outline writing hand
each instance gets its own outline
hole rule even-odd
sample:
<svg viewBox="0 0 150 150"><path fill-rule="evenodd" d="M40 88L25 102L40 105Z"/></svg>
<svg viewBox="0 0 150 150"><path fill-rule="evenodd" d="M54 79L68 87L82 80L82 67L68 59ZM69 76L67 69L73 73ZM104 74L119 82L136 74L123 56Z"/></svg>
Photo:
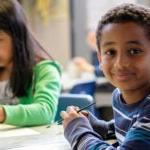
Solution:
<svg viewBox="0 0 150 150"><path fill-rule="evenodd" d="M63 120L63 124L64 130L70 122L76 118L81 117L85 117L80 111L79 113L77 107L73 106L69 106L69 108L68 106L66 111L62 111L61 114L60 114Z"/></svg>

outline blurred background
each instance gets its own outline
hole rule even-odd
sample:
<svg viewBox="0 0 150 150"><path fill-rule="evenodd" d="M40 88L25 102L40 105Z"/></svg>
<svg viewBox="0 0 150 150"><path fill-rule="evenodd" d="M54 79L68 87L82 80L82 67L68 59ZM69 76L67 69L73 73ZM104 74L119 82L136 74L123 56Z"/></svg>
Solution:
<svg viewBox="0 0 150 150"><path fill-rule="evenodd" d="M45 47L50 53L52 56L58 60L65 66L72 57L77 56L81 56L85 57L90 60L91 52L87 49L91 49L87 43L86 38L88 30L95 30L98 21L103 14L111 7L117 4L127 2L135 3L139 3L145 5L150 6L150 0L20 0L20 1L24 7L29 19L33 29L37 35L38 39L42 42Z"/></svg>
<svg viewBox="0 0 150 150"><path fill-rule="evenodd" d="M88 85L88 94L92 95L96 102L97 114L101 116L101 118L108 120L112 118L111 101L111 94L114 87L108 83L103 75L91 75L86 72L91 69L88 65L86 70L82 71L87 73L80 74L81 72L81 68L79 69L75 66L73 60L77 57L83 58L86 60L81 60L83 67L87 65L86 61L90 64L95 65L96 63L96 54L95 39L94 35L98 22L103 14L110 8L118 4L127 2L140 4L150 6L150 0L18 0L23 6L28 17L31 26L34 33L39 41L43 44L45 48L53 57L61 63L64 69L64 75L62 80L63 87L62 92L73 92L77 93L82 91L83 88L87 88L85 85L79 88L73 88L78 83L87 83L87 81L90 81L90 85ZM79 82L81 77L84 78L84 82ZM72 75L66 76L65 72L68 72ZM92 87L92 92L89 88ZM77 78L77 80L74 79Z"/></svg>

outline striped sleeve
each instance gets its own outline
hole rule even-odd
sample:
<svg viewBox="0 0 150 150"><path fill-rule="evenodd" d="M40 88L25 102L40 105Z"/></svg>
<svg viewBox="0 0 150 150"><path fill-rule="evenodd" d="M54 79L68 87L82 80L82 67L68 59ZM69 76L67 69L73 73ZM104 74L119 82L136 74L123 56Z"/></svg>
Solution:
<svg viewBox="0 0 150 150"><path fill-rule="evenodd" d="M148 147L150 147L150 114L149 109L150 111L150 105L147 104L150 102L146 103L145 104L145 105L142 110L142 111L135 122L132 126L132 127L127 134L124 142L124 145L128 145L128 147L132 147L136 146L137 147L138 145L138 149L143 150L147 148Z"/></svg>
<svg viewBox="0 0 150 150"><path fill-rule="evenodd" d="M144 131L140 128L131 128L127 134L123 143L118 147L117 148L110 145L94 132L86 119L82 118L79 118L70 123L65 131L65 136L71 145L72 149L77 150L145 150L145 148L150 147L150 135L148 130L148 133L145 129Z"/></svg>

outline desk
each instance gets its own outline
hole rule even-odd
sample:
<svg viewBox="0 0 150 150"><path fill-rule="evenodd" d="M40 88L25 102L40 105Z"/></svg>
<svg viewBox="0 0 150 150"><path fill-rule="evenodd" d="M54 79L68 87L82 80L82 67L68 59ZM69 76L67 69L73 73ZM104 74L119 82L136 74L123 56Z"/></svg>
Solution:
<svg viewBox="0 0 150 150"><path fill-rule="evenodd" d="M63 129L61 125L53 125L49 128L48 128L45 126L40 126L28 128L20 128L18 127L1 124L0 125L0 150L42 150L61 150L69 150L71 149L69 144L63 135Z"/></svg>

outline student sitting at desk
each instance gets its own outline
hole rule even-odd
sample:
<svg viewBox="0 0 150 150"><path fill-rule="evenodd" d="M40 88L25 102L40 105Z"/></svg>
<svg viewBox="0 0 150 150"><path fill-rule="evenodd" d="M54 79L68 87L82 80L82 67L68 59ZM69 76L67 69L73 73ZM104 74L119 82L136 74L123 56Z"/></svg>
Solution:
<svg viewBox="0 0 150 150"><path fill-rule="evenodd" d="M104 75L102 70L99 64L99 62L97 56L96 40L95 33L94 31L88 31L87 38L87 43L90 48L90 49L92 53L92 63L89 63L85 58L81 57L77 57L73 58L73 61L72 61L76 67L80 72L88 72L94 74L95 74L96 77L103 77Z"/></svg>
<svg viewBox="0 0 150 150"><path fill-rule="evenodd" d="M35 38L31 33L26 23L27 21L25 17L22 9L19 3L15 0L0 0L0 122L3 123L20 126L26 126L41 125L51 123L54 119L57 109L58 99L60 92L60 76L61 72L60 65L50 57Z"/></svg>
<svg viewBox="0 0 150 150"><path fill-rule="evenodd" d="M108 126L107 122L100 120L98 120L90 115L90 114L86 117L83 112L78 113L76 107L69 107L66 112L64 110L61 114L63 119L64 132L65 136L71 145L73 150L148 150L150 147L150 68L149 64L150 56L150 9L145 7L134 4L122 4L110 10L104 15L99 23L97 31L97 44L99 52L98 56L104 73L106 77L117 89L113 91L112 103L114 115L115 134L119 143L117 148L113 145L108 144L103 138L107 133L113 129Z"/></svg>
<svg viewBox="0 0 150 150"><path fill-rule="evenodd" d="M81 72L88 72L94 74L95 74L96 77L103 77L104 76L103 72L100 67L99 64L97 64L93 65L88 62L85 58L81 57L75 57L72 62L74 63L77 69Z"/></svg>

